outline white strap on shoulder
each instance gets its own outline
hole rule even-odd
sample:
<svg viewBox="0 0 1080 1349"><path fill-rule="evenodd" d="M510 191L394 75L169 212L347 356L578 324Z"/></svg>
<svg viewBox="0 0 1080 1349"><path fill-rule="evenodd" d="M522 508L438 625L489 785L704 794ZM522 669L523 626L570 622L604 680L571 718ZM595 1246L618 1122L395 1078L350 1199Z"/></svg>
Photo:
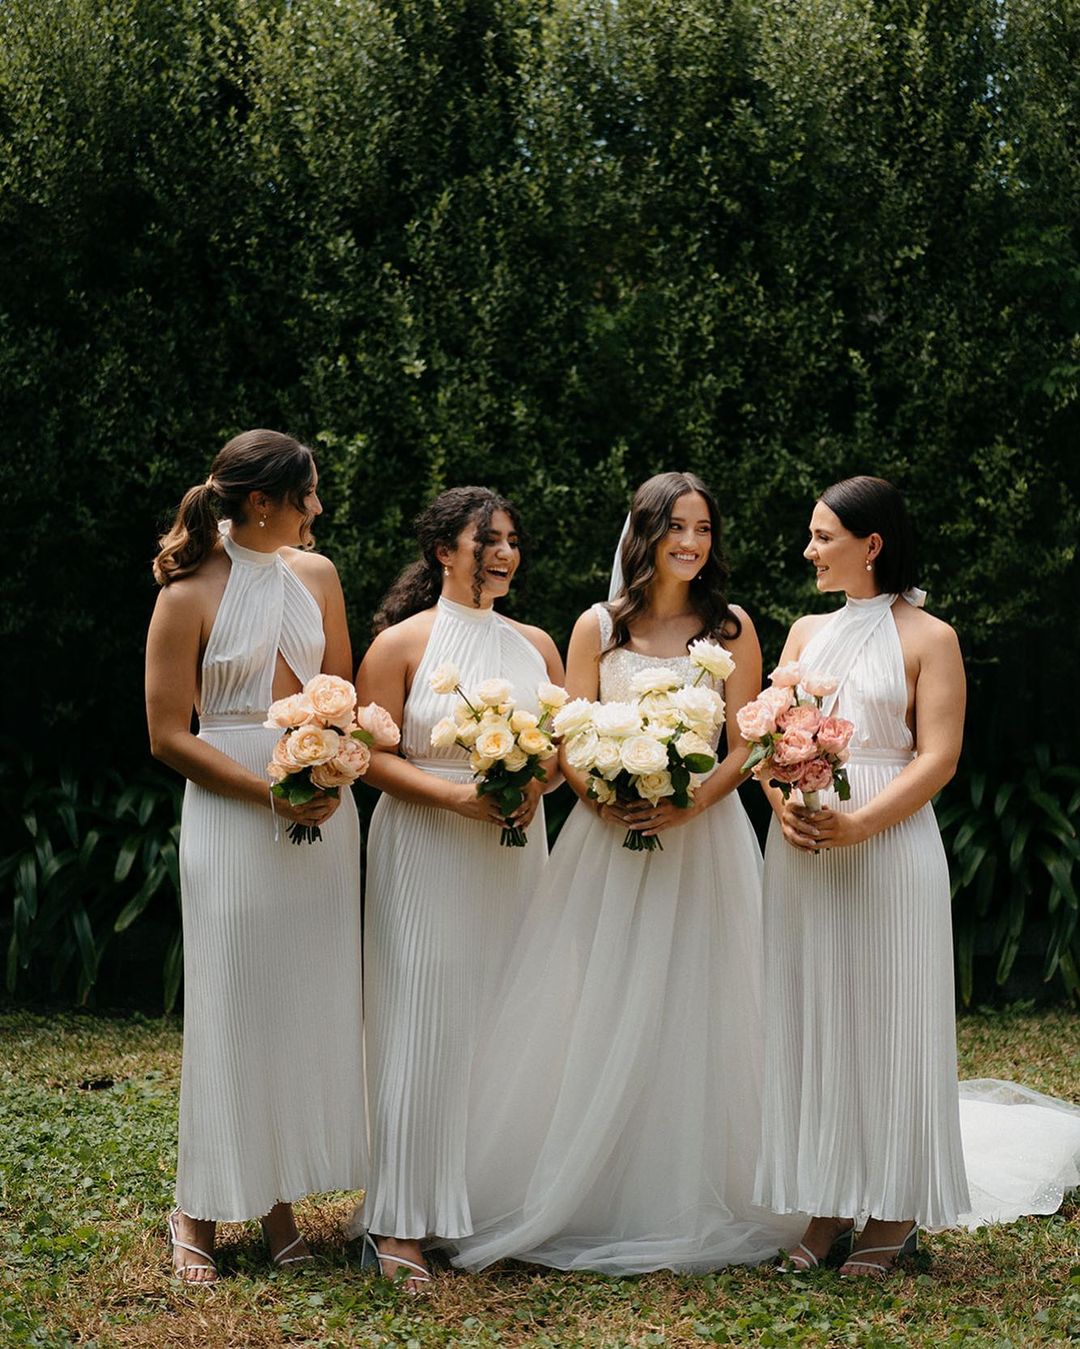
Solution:
<svg viewBox="0 0 1080 1349"><path fill-rule="evenodd" d="M601 646L605 647L610 642L613 631L613 623L609 609L605 603L600 602L591 606L597 617L600 632Z"/></svg>

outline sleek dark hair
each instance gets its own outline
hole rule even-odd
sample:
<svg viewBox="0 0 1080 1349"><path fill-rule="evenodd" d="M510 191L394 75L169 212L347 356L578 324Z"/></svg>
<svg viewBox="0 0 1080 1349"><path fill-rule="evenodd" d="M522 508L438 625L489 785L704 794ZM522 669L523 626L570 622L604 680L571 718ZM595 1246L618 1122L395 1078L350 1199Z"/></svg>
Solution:
<svg viewBox="0 0 1080 1349"><path fill-rule="evenodd" d="M700 494L707 504L711 523L711 543L707 560L690 585L691 602L701 621L701 627L692 640L702 637L733 639L741 633L741 622L728 605L726 588L730 572L722 547L722 522L716 502L702 480L692 473L666 472L650 478L637 489L632 502L629 526L620 554L624 588L609 605L614 628L608 650L623 646L630 640L630 624L648 606L648 594L655 572L655 550L668 532L675 503L688 492Z"/></svg>
<svg viewBox="0 0 1080 1349"><path fill-rule="evenodd" d="M450 488L442 493L414 520L422 557L404 569L391 585L373 619L372 628L374 635L435 603L442 591L443 568L435 550L440 546L454 549L462 532L471 524L475 529L475 564L472 592L474 605L479 606L483 577L483 554L490 541L489 532L492 517L497 510L507 512L518 535L518 547L522 547L522 532L518 512L511 502L488 488L476 486Z"/></svg>
<svg viewBox="0 0 1080 1349"><path fill-rule="evenodd" d="M860 539L875 533L880 534L883 546L873 564L876 582L881 593L903 593L916 583L916 564L914 531L904 498L897 488L887 480L869 476L856 476L834 484L821 493L819 500L835 514L845 528Z"/></svg>
<svg viewBox="0 0 1080 1349"><path fill-rule="evenodd" d="M208 479L186 491L170 530L159 539L159 551L153 563L154 578L162 587L195 571L217 542L220 518L244 523L247 498L252 491L259 491L276 501L288 500L301 512L314 481L314 460L311 450L283 432L255 428L237 435L224 445L213 461ZM308 522L301 532L302 545L313 546Z"/></svg>

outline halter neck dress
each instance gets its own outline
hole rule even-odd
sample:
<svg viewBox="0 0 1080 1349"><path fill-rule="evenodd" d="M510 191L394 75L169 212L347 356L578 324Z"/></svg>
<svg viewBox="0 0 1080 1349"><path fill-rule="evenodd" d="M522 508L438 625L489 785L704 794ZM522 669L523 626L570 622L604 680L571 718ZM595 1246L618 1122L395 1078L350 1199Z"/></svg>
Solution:
<svg viewBox="0 0 1080 1349"><path fill-rule="evenodd" d="M372 1233L406 1239L463 1235L473 1228L464 1175L469 1069L483 1012L518 929L526 897L547 859L543 808L537 809L523 848L501 847L499 827L436 807L383 795L374 811L368 849L365 945L369 1101L373 1176L363 1207L363 1222ZM519 708L538 712L537 687L548 675L538 648L492 608L470 608L440 597L435 622L404 706L401 748L405 758L426 772L463 784L474 780L463 750L431 748L431 726L451 713L456 699L435 694L428 684L431 671L446 661L457 666L465 690L492 676L507 679Z"/></svg>
<svg viewBox="0 0 1080 1349"><path fill-rule="evenodd" d="M184 940L184 1032L176 1202L195 1219L244 1220L265 1215L278 1201L292 1201L314 1192L360 1188L366 1182L360 963L359 838L356 812L349 791L313 846L294 845L266 809L187 783L180 840L180 877ZM320 671L324 649L322 617L316 600L279 554L246 549L222 534L231 569L202 661L200 738L261 777L281 732L264 727L279 652L302 684Z"/></svg>

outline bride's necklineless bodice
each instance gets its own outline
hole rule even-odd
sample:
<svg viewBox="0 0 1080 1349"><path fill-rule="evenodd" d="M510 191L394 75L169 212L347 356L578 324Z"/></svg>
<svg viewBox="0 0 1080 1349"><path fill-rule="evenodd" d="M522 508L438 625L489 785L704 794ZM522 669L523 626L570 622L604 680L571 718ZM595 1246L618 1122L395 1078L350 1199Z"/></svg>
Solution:
<svg viewBox="0 0 1080 1349"><path fill-rule="evenodd" d="M642 670L660 667L669 668L684 682L693 682L699 673L687 654L667 657L650 655L622 646L605 652L600 661L599 680L600 702L629 701L634 697L632 680ZM605 604L600 603L592 607L598 618L602 648L611 640L613 625L610 612Z"/></svg>

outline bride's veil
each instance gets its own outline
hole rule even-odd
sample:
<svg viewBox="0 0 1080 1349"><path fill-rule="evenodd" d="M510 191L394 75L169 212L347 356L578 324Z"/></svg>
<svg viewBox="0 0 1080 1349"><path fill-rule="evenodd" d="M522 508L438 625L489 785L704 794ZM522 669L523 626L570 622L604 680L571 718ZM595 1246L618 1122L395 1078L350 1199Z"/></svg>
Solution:
<svg viewBox="0 0 1080 1349"><path fill-rule="evenodd" d="M613 601L622 591L624 587L624 579L622 565L622 550L629 533L631 517L629 511L626 516L614 555L609 585L608 602Z"/></svg>

